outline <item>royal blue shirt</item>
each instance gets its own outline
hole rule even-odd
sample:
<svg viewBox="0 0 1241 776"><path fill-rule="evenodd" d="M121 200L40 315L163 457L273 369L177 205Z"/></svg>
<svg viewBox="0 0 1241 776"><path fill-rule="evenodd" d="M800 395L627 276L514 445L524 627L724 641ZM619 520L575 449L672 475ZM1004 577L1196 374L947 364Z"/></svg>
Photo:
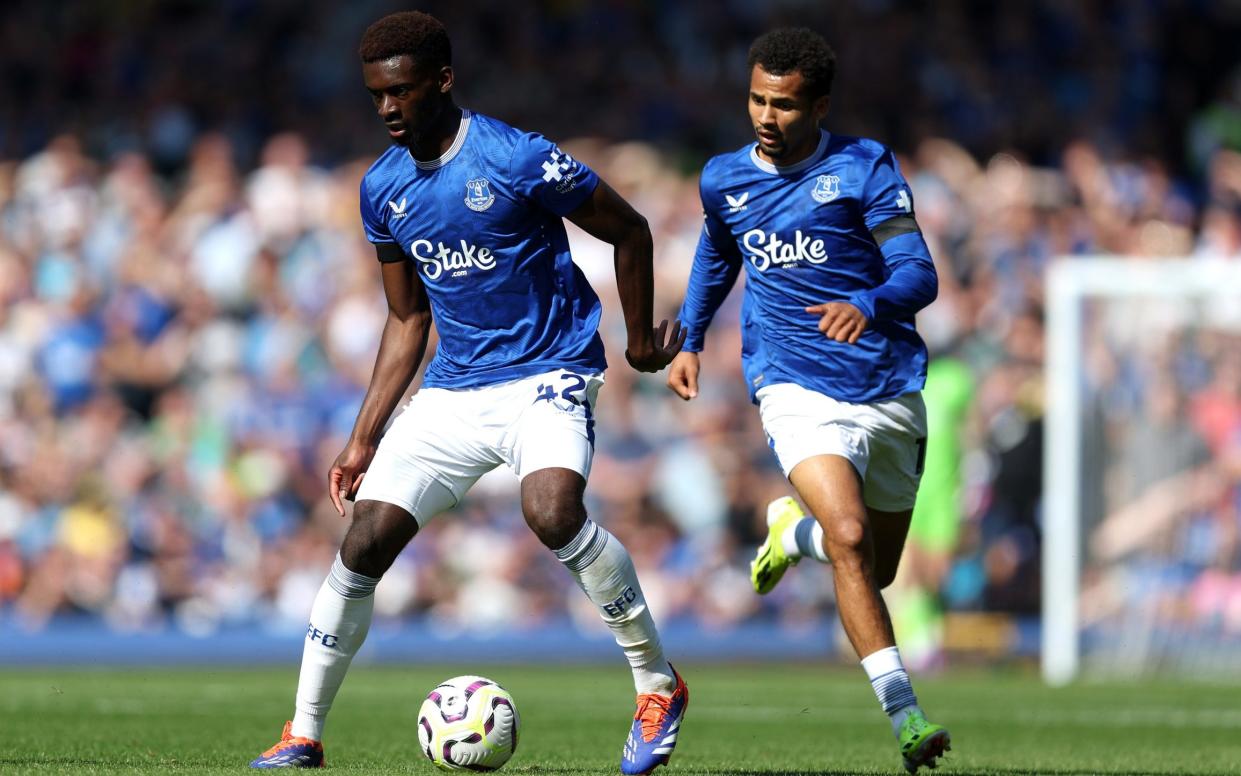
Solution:
<svg viewBox="0 0 1241 776"><path fill-rule="evenodd" d="M688 329L686 351L700 352L707 327L744 265L747 277L741 312L743 364L751 395L765 385L790 382L852 404L880 401L923 388L928 353L914 326L914 313L934 300L938 288L934 267L922 236L913 226L906 226L880 245L872 231L884 223L914 224L912 195L890 150L875 141L822 133L816 151L798 164L778 167L758 158L755 144L711 159L702 171L700 190L705 219L680 317ZM868 327L855 345L831 341L817 328L819 316L805 312L806 307L831 301L852 302L868 319Z"/></svg>
<svg viewBox="0 0 1241 776"><path fill-rule="evenodd" d="M523 132L495 119L465 110L453 145L439 159L420 163L403 146L390 147L368 170L361 183L361 215L368 241L399 245L425 285L440 340L421 384L428 387L463 388L498 383L560 368L599 372L607 367L598 331L602 304L579 268L573 263L562 218L587 200L599 182L596 174L539 134Z"/></svg>

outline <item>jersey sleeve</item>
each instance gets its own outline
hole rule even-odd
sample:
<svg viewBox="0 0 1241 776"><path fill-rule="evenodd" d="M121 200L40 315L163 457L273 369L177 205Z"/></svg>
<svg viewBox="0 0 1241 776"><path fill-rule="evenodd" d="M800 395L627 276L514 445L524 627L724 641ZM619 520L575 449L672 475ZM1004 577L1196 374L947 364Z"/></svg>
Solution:
<svg viewBox="0 0 1241 776"><path fill-rule="evenodd" d="M687 332L683 349L688 352L699 352L703 349L706 329L735 283L741 267L741 255L727 225L718 217L719 199L708 183L708 174L705 169L700 184L700 194L704 211L704 223L696 249L688 286L679 317Z"/></svg>
<svg viewBox="0 0 1241 776"><path fill-rule="evenodd" d="M873 231L876 227L892 218L903 216L914 216L912 191L900 171L894 155L886 146L872 164L863 187L861 207L866 228Z"/></svg>
<svg viewBox="0 0 1241 776"><path fill-rule="evenodd" d="M851 295L849 300L870 320L908 320L935 299L938 292L938 281L934 265L924 238L918 230L914 218L912 194L890 149L884 148L873 163L863 189L862 212L866 226L874 235L876 229L897 219L900 224L893 235L875 239L883 257L885 279L878 287Z"/></svg>
<svg viewBox="0 0 1241 776"><path fill-rule="evenodd" d="M572 212L592 194L600 180L595 172L539 134L529 133L521 137L515 145L510 162L510 178L515 190L547 210L562 217Z"/></svg>
<svg viewBox="0 0 1241 776"><path fill-rule="evenodd" d="M376 244L395 242L388 228L381 215L377 211L368 191L366 178L364 177L360 185L359 199L362 223L365 236L369 242Z"/></svg>

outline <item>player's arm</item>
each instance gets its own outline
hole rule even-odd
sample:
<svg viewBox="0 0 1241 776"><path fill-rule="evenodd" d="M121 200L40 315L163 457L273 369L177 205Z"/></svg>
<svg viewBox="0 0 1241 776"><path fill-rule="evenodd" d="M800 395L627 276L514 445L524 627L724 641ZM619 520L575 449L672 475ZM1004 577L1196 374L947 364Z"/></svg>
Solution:
<svg viewBox="0 0 1241 776"><path fill-rule="evenodd" d="M601 179L589 198L567 216L569 220L591 235L614 246L615 273L627 331L626 360L638 371L655 372L664 368L681 349L686 334L678 321L669 334L667 320L663 320L657 328L653 328L653 253L652 238L647 221Z"/></svg>
<svg viewBox="0 0 1241 776"><path fill-rule="evenodd" d="M819 328L829 339L855 344L871 322L909 318L935 300L938 292L937 274L928 248L914 216L911 190L901 175L891 152L886 150L875 162L863 193L862 216L883 258L885 279L879 286L853 294L847 302L832 302L806 308L809 313L820 316Z"/></svg>
<svg viewBox="0 0 1241 776"><path fill-rule="evenodd" d="M890 320L910 317L934 301L938 292L938 280L931 254L912 213L908 215L894 217L882 222L872 230L872 235L884 258L887 279L874 289L856 294L854 299L870 320Z"/></svg>
<svg viewBox="0 0 1241 776"><path fill-rule="evenodd" d="M418 370L426 350L432 318L426 290L414 263L407 258L396 243L377 243L376 250L381 262L383 286L388 305L388 311L371 380L346 448L338 457L329 473L329 493L339 513L344 514L343 499L353 497L376 450L384 427Z"/></svg>
<svg viewBox="0 0 1241 776"><path fill-rule="evenodd" d="M687 289L679 317L687 333L683 352L674 359L669 370L668 387L681 398L687 401L697 396L700 364L698 354L704 347L706 331L715 314L734 285L740 270L742 259L735 243L725 224L716 217L709 196L705 190L700 189L705 216L704 223L696 249Z"/></svg>

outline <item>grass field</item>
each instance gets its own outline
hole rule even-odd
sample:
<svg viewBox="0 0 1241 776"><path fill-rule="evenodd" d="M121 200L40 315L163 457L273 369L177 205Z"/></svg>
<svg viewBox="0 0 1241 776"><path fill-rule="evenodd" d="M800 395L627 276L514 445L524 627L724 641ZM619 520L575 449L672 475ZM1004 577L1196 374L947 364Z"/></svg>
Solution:
<svg viewBox="0 0 1241 776"><path fill-rule="evenodd" d="M275 741L292 705L297 667L279 669L107 671L42 669L0 672L0 774L71 773L243 773L248 760ZM1082 686L1052 691L1027 675L979 673L915 680L923 706L953 732L954 748L940 774L1241 774L1241 688L1177 684ZM414 714L425 692L444 677L469 671L491 676L513 692L523 721L520 746L506 772L561 775L617 772L619 753L633 708L628 673L622 666L554 668L469 666L399 668L357 666L338 697L325 737L328 766L341 773L438 773L417 750ZM664 774L802 774L903 773L889 728L860 670L802 666L685 666L681 668L691 688L691 703L676 755Z"/></svg>

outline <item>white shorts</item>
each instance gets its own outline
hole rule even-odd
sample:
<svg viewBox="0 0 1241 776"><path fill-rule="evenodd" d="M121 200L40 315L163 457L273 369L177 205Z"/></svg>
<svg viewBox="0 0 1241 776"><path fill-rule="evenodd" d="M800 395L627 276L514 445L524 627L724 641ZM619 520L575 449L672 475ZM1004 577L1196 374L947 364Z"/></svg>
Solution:
<svg viewBox="0 0 1241 776"><path fill-rule="evenodd" d="M920 392L912 392L890 400L866 404L850 404L789 382L764 387L757 392L762 423L769 442L786 476L802 461L817 455L838 455L850 461L862 478L864 503L869 507L886 512L898 512L913 508L924 463L926 439L926 411Z"/></svg>
<svg viewBox="0 0 1241 776"><path fill-rule="evenodd" d="M422 527L437 514L455 505L481 476L503 463L512 468L520 479L537 470L554 467L572 469L588 479L594 448L594 409L603 374L580 375L563 369L509 382L469 389L424 388L416 392L385 434L355 496L357 500L376 500L394 504L411 513Z"/></svg>

